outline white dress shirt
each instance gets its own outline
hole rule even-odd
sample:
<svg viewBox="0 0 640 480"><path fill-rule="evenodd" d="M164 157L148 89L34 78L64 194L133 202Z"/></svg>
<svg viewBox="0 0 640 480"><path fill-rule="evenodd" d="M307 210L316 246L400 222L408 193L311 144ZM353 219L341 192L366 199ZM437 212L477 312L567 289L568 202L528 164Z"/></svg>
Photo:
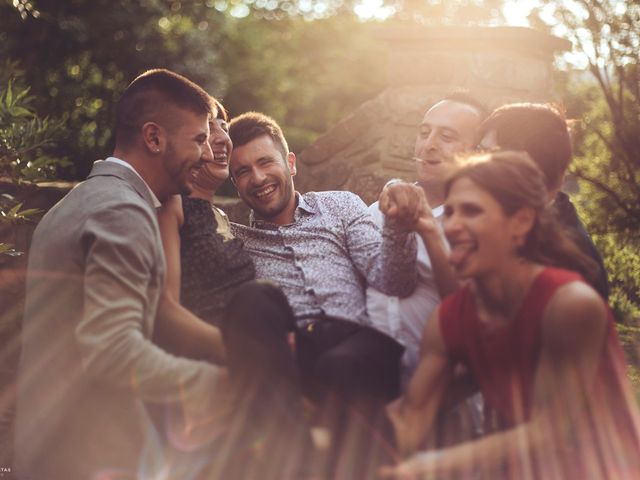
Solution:
<svg viewBox="0 0 640 480"><path fill-rule="evenodd" d="M371 287L367 287L367 310L371 326L389 335L405 346L405 353L402 360L402 377L405 384L417 366L419 359L420 344L425 323L441 300L433 275L429 256L423 241L418 234L414 233L417 240L417 258L418 284L413 294L405 298L400 298L386 295ZM383 216L377 201L368 208L377 225L382 226ZM434 217L439 220L445 208L441 205L432 210Z"/></svg>

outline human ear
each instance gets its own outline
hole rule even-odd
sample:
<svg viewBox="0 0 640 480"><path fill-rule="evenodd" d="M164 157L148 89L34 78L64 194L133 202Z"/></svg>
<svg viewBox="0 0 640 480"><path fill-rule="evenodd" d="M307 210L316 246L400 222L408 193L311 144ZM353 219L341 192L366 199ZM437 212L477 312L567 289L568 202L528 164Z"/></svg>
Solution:
<svg viewBox="0 0 640 480"><path fill-rule="evenodd" d="M291 173L291 177L296 175L296 157L294 153L293 152L289 152L286 159L289 169Z"/></svg>
<svg viewBox="0 0 640 480"><path fill-rule="evenodd" d="M534 226L537 215L535 210L530 207L523 207L516 211L511 218L511 233L516 242L516 246L523 246L527 236Z"/></svg>
<svg viewBox="0 0 640 480"><path fill-rule="evenodd" d="M159 125L154 122L147 122L141 127L143 140L145 146L152 154L156 154L161 152L164 148L164 133L162 129Z"/></svg>

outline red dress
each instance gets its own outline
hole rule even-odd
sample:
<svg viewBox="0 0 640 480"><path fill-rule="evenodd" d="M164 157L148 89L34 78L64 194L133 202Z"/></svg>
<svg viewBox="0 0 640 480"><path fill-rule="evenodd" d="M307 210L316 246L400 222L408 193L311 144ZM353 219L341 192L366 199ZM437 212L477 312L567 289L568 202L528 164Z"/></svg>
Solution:
<svg viewBox="0 0 640 480"><path fill-rule="evenodd" d="M570 282L583 281L577 273L553 268L546 268L536 277L515 319L503 327L488 329L478 318L472 292L469 285L444 299L440 308L440 326L447 352L453 359L466 365L473 373L488 406L497 413L504 426L512 426L528 420L531 412L535 376L541 350L541 326L544 309L558 288ZM640 425L636 400L633 396L626 374L626 367L622 350L618 340L612 315L607 307L609 319L606 342L603 349L595 385L589 387L589 427L580 431L568 446L564 440L554 447L559 452L559 465L552 465L559 478L640 478ZM534 477L551 478L556 475L541 474L539 465L533 467Z"/></svg>

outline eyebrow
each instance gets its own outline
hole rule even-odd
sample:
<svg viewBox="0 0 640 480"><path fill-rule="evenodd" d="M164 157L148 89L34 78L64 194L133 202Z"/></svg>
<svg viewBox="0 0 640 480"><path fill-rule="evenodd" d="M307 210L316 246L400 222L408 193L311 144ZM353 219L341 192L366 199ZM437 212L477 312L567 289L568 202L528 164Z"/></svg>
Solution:
<svg viewBox="0 0 640 480"><path fill-rule="evenodd" d="M457 135L459 135L459 132L453 128L445 126L435 126L427 122L421 122L418 126L419 128L426 127L433 129L441 130L445 132L445 133L449 133Z"/></svg>

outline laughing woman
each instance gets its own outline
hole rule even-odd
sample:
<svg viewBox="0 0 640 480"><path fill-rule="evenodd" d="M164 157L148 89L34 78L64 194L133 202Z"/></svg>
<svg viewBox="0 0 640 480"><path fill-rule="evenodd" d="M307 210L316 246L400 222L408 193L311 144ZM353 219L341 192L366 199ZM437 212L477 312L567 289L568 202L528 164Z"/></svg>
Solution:
<svg viewBox="0 0 640 480"><path fill-rule="evenodd" d="M158 217L167 265L167 276L155 334L157 342L172 353L191 358L220 362L225 355L219 328L223 310L228 299L238 286L254 278L254 267L251 259L242 246L242 242L231 235L228 217L213 204L214 194L227 178L229 174L229 159L233 145L228 134L227 113L219 102L213 99L216 118L210 122L209 143L214 157L201 167L191 182L192 190L190 195L174 196L161 207ZM179 315L167 315L173 309L180 309ZM172 321L163 321L162 315L170 317Z"/></svg>
<svg viewBox="0 0 640 480"><path fill-rule="evenodd" d="M469 159L447 182L444 227L451 249L450 261L460 278L469 280L465 287L444 299L423 333L422 359L404 397L390 406L389 411L401 453L407 455L417 451L429 435L454 366L461 362L471 371L490 409L499 420L501 431L448 449L420 452L383 472L386 477L419 478L437 473L438 479L461 478L556 479L640 479L640 427L638 409L627 379L624 359L608 306L577 272L592 272L593 262L584 256L545 209L547 195L541 171L524 153L503 152Z"/></svg>

